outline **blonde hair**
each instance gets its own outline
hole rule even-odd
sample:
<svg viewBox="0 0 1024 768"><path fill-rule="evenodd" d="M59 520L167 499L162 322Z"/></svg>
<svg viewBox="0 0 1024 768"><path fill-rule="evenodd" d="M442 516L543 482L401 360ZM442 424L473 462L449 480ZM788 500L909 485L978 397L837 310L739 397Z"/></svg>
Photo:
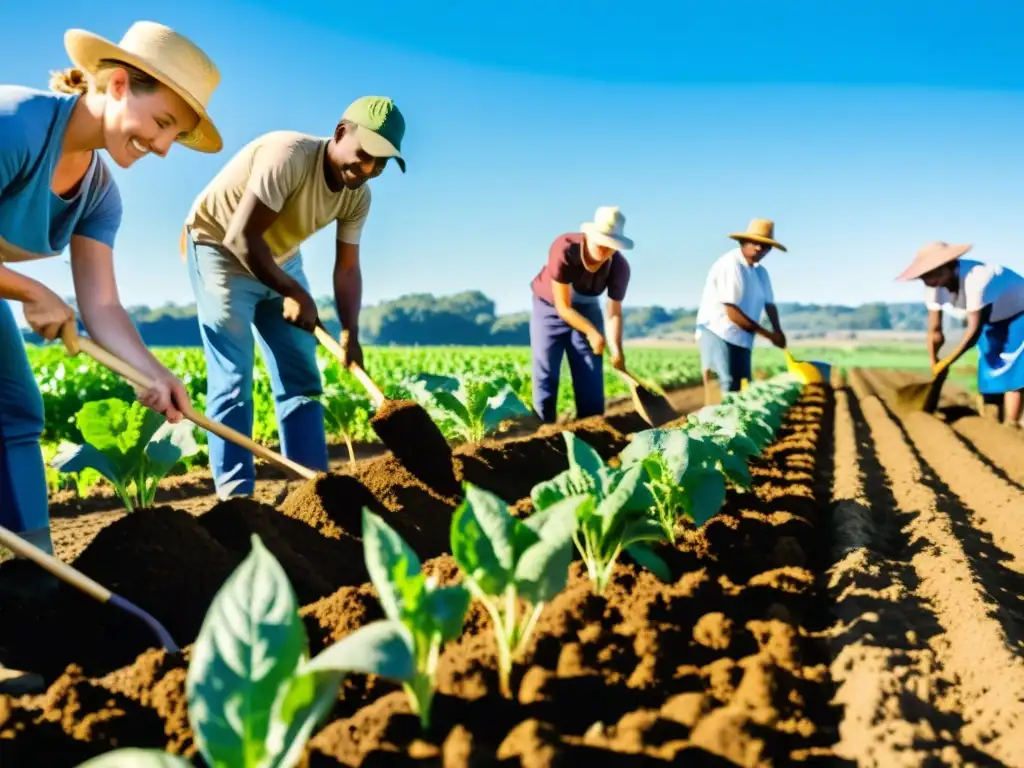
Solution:
<svg viewBox="0 0 1024 768"><path fill-rule="evenodd" d="M60 93L86 95L91 89L99 93L105 92L112 74L116 69L124 69L128 74L130 90L134 93L153 93L161 82L147 73L123 62L109 59L100 60L96 73L91 77L84 71L76 67L72 67L59 71L52 72L49 83L50 90Z"/></svg>

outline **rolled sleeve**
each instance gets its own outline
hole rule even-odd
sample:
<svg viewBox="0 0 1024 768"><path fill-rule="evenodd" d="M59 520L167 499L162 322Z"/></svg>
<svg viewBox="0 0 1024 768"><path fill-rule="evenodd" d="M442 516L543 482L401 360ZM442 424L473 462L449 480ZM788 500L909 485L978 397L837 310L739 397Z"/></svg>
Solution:
<svg viewBox="0 0 1024 768"><path fill-rule="evenodd" d="M936 287L926 287L924 300L927 309L931 311L941 311L947 299L942 294L944 290Z"/></svg>
<svg viewBox="0 0 1024 768"><path fill-rule="evenodd" d="M623 301L626 295L629 283L631 272L630 266L626 258L618 255L611 266L607 287L608 293L608 299L616 301Z"/></svg>
<svg viewBox="0 0 1024 768"><path fill-rule="evenodd" d="M743 271L738 263L731 263L724 266L714 282L715 290L715 298L723 304L739 305L742 301L744 294L743 282L744 278Z"/></svg>
<svg viewBox="0 0 1024 768"><path fill-rule="evenodd" d="M364 186L363 189L365 193L356 204L351 212L339 217L337 221L337 240L352 245L359 245L364 227L367 220L371 204L371 194L369 188Z"/></svg>
<svg viewBox="0 0 1024 768"><path fill-rule="evenodd" d="M276 213L280 213L286 202L298 187L302 178L302 158L291 143L275 143L261 147L255 155L247 187L263 204Z"/></svg>
<svg viewBox="0 0 1024 768"><path fill-rule="evenodd" d="M964 280L963 290L965 302L965 307L968 312L978 312L988 305L994 303L998 289L993 279L994 275L990 268L976 268L970 271Z"/></svg>
<svg viewBox="0 0 1024 768"><path fill-rule="evenodd" d="M85 217L79 220L74 229L74 234L92 239L104 244L113 249L115 244L116 236L121 224L123 211L122 202L117 186L111 183L107 187L97 202Z"/></svg>

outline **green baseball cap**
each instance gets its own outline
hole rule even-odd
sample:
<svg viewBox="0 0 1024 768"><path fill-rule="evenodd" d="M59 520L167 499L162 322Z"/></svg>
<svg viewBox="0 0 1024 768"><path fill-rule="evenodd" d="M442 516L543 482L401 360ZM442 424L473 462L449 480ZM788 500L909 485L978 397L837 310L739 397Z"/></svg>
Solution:
<svg viewBox="0 0 1024 768"><path fill-rule="evenodd" d="M365 96L356 100L347 108L342 116L342 120L348 121L360 127L357 135L362 148L369 154L375 157L395 158L402 172L406 171L405 161L401 154L401 144L406 128L404 117L391 98L377 96Z"/></svg>

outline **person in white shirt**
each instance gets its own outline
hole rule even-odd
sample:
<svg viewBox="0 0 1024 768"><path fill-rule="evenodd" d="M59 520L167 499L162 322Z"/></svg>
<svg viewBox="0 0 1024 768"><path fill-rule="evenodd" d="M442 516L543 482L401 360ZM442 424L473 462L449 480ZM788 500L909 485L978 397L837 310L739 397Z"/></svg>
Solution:
<svg viewBox="0 0 1024 768"><path fill-rule="evenodd" d="M764 219L753 219L745 232L728 235L740 245L717 259L709 271L697 316L696 335L700 350L706 400L708 396L709 373L717 374L722 392L738 391L743 381L752 378L752 351L756 335L760 335L778 347L785 348L787 342L781 328L769 274L761 262L774 247L786 253L786 248L774 239L774 222ZM758 323L763 313L767 314L772 329L768 330Z"/></svg>
<svg viewBox="0 0 1024 768"><path fill-rule="evenodd" d="M1020 427L1024 383L1024 277L1003 266L962 258L972 248L972 244L952 244L934 240L922 247L911 264L897 279L901 281L921 280L925 286L925 300L929 313L928 349L933 376L946 375L950 366L977 344L979 352L978 391L989 400L1001 396L1004 418L1009 425ZM967 325L963 339L951 353L941 360L937 356L944 343L942 328L943 308L949 306L953 315L966 316Z"/></svg>

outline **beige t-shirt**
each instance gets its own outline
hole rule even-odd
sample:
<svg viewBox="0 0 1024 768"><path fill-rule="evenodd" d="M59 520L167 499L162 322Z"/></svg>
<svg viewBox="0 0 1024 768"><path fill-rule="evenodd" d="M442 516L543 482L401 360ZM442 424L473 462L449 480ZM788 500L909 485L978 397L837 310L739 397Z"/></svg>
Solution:
<svg viewBox="0 0 1024 768"><path fill-rule="evenodd" d="M371 195L368 185L334 192L327 186L323 171L323 156L329 140L293 131L276 131L262 135L248 144L227 163L195 200L184 224L196 242L217 245L234 240L242 223L235 220L235 214L245 191L252 190L259 200L280 215L263 235L278 264L286 262L296 254L304 241L333 221L337 220L337 239L350 244L358 244L370 207Z"/></svg>

